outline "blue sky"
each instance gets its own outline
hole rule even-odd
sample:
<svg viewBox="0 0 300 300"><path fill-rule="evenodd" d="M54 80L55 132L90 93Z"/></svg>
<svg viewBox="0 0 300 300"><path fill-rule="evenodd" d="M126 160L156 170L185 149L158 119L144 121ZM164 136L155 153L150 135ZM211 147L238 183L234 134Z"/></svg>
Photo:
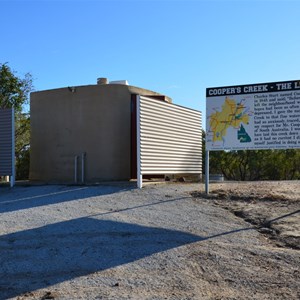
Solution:
<svg viewBox="0 0 300 300"><path fill-rule="evenodd" d="M74 0L58 1L0 0L0 26L1 30L0 63L8 62L9 66L22 77L27 71L33 75L35 91L70 86L95 84L98 77L106 77L110 80L128 80L128 84L153 90L170 96L174 103L202 111L205 120L205 88L210 87L300 79L300 1L287 0L277 1L239 0L235 1L219 0L204 1L198 0L148 0L132 1L122 0L84 1Z"/></svg>

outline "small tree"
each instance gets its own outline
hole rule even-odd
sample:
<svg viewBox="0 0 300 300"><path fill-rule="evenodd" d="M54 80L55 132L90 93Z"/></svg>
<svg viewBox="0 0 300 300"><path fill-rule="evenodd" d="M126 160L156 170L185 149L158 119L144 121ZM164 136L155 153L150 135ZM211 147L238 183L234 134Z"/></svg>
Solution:
<svg viewBox="0 0 300 300"><path fill-rule="evenodd" d="M29 94L33 89L32 82L32 77L30 73L26 73L23 79L16 76L16 75L7 64L8 63L2 64L0 62L0 108L10 108L14 107L16 112L21 112L25 104L28 104Z"/></svg>
<svg viewBox="0 0 300 300"><path fill-rule="evenodd" d="M25 74L24 78L19 78L14 71L13 72L7 63L1 64L0 62L0 108L15 108L15 117L16 159L16 179L27 179L29 174L29 153L30 149L29 145L30 135L30 119L29 114L23 112L25 106L29 101L29 93L33 90L32 77L30 73Z"/></svg>

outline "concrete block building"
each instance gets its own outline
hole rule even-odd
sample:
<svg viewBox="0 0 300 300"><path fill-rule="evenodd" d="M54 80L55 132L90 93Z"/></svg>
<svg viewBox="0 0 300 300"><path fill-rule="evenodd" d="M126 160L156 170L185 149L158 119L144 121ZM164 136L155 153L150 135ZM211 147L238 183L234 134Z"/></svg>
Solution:
<svg viewBox="0 0 300 300"><path fill-rule="evenodd" d="M70 87L35 92L31 93L30 102L31 125L30 164L30 180L34 180L52 183L61 182L61 183L86 182L90 183L111 180L129 180L136 177L137 167L137 120L136 103L137 95L147 97L157 102L172 105L169 97L160 94L149 90L128 85L126 81L108 83L105 78L99 78L97 84L93 85ZM196 173L200 173L201 169L197 168ZM197 165L201 164L198 158ZM201 141L201 132L199 137Z"/></svg>

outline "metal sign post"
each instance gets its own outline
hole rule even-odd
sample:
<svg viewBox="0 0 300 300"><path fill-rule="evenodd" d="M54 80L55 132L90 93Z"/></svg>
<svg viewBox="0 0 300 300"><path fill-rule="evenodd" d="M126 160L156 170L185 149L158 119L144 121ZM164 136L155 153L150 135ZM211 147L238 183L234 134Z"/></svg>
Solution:
<svg viewBox="0 0 300 300"><path fill-rule="evenodd" d="M206 151L205 167L205 193L208 194L209 194L209 151Z"/></svg>

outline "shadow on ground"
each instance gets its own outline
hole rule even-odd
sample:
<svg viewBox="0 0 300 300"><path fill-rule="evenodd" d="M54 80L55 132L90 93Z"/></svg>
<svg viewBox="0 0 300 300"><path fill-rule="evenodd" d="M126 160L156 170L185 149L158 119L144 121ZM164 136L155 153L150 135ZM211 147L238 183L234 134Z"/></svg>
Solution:
<svg viewBox="0 0 300 300"><path fill-rule="evenodd" d="M26 230L6 235L0 237L0 245L1 253L0 298L5 299L17 296L23 293L47 287L70 279L129 263L153 254L173 248L202 240L201 237L179 231L147 227L132 224L84 217L77 219L44 226L36 229Z"/></svg>
<svg viewBox="0 0 300 300"><path fill-rule="evenodd" d="M135 188L131 185L107 186L63 186L48 185L44 186L16 187L12 189L7 187L0 187L0 213L8 212L26 209L30 208L59 203L93 197L107 195L133 189Z"/></svg>
<svg viewBox="0 0 300 300"><path fill-rule="evenodd" d="M196 242L254 229L254 227L242 228L204 237L176 230L149 227L115 221L99 219L108 215L155 205L166 205L171 202L184 200L190 196L164 200L159 200L155 202L128 207L120 208L115 210L26 230L0 236L0 299L12 298L25 293L30 292L82 276L123 265L170 249ZM40 187L18 187L14 191L7 189L0 189L0 213L3 213L52 204L121 192L133 188L122 186L81 187L77 186L44 186Z"/></svg>

